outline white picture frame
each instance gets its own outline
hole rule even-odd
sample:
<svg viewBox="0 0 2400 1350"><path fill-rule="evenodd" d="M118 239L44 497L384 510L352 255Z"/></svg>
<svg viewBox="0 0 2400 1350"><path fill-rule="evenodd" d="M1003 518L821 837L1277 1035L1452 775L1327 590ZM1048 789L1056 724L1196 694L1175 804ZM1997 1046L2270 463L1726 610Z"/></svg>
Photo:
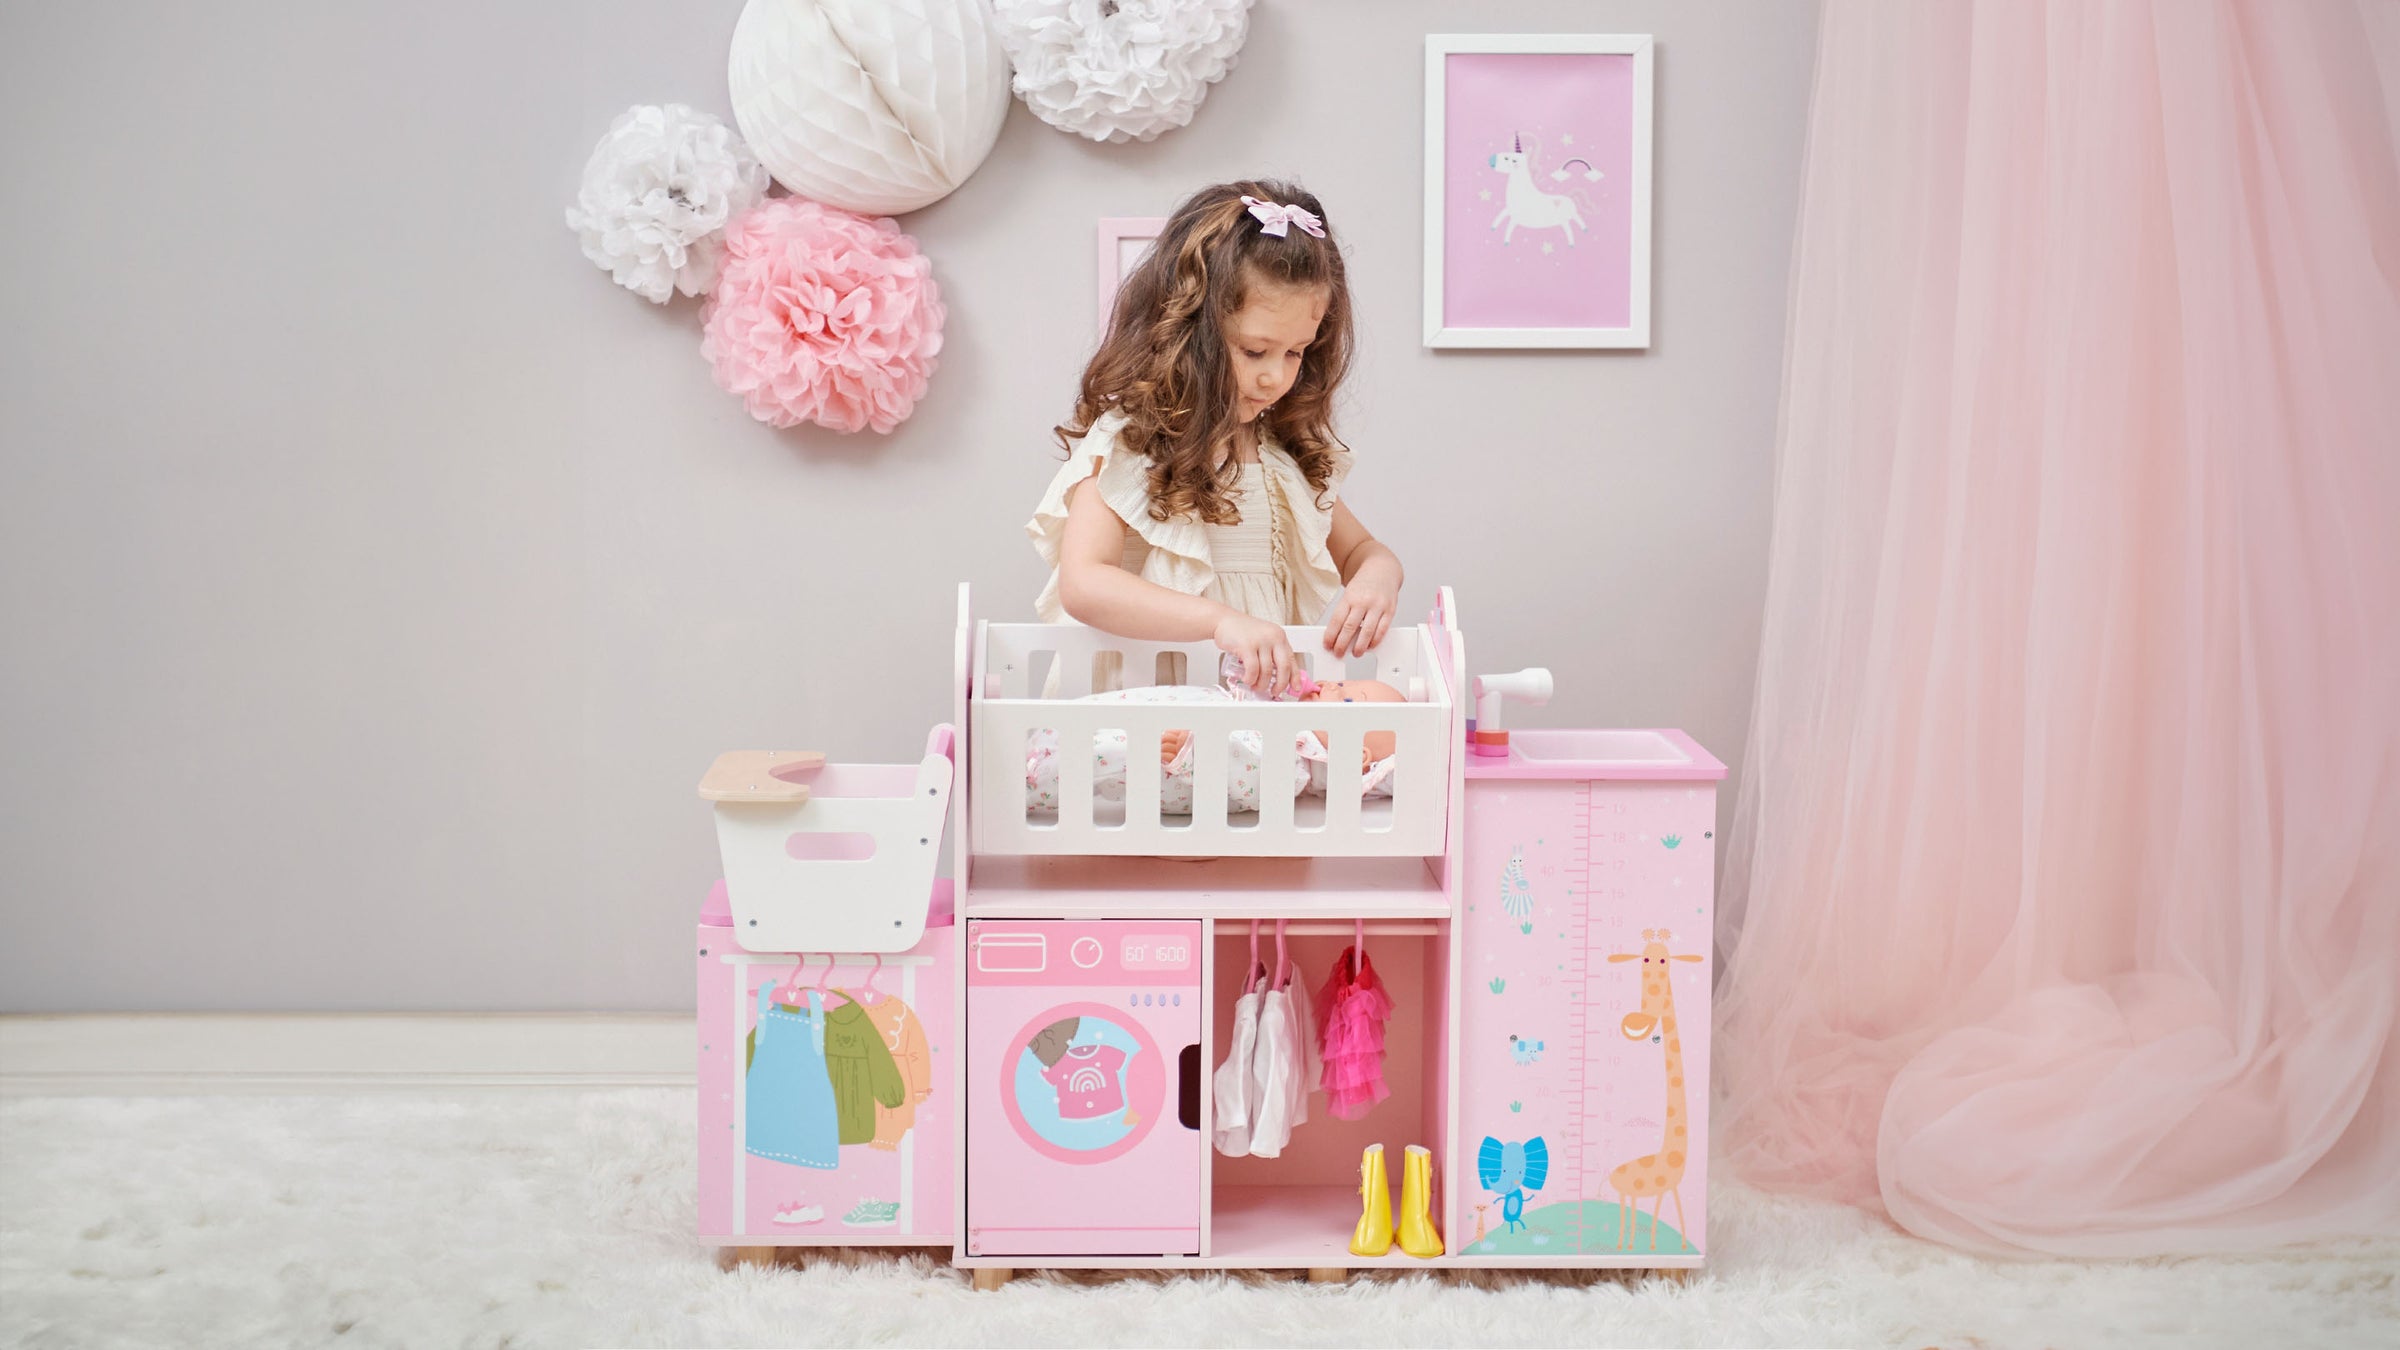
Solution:
<svg viewBox="0 0 2400 1350"><path fill-rule="evenodd" d="M1654 40L1649 34L1431 34L1426 39L1425 95L1423 332L1425 346L1437 348L1645 348L1649 347ZM1456 63L1456 58L1556 56L1623 58L1621 62L1526 64L1542 77L1513 87L1542 90L1553 121L1564 90L1581 79L1592 89L1589 121L1600 140L1588 158L1555 153L1575 146L1573 131L1559 131L1548 179L1587 178L1554 195L1532 185L1542 174L1523 145L1524 130L1507 133L1492 109L1500 62ZM1569 268L1556 283L1542 284L1529 267L1502 283L1492 246L1513 247L1518 224L1509 214L1520 203L1534 220L1549 212L1564 218L1526 227L1526 251L1548 265ZM1470 192L1479 206L1502 205L1485 235L1471 235L1461 227ZM1467 177L1480 138L1492 141L1497 187ZM1588 204L1602 222L1579 239L1573 227ZM1498 138L1513 134L1513 164L1499 164L1512 153ZM1512 304L1527 311L1526 321L1511 321ZM1462 97L1450 98L1454 72L1461 81ZM1567 250L1602 246L1597 258Z"/></svg>

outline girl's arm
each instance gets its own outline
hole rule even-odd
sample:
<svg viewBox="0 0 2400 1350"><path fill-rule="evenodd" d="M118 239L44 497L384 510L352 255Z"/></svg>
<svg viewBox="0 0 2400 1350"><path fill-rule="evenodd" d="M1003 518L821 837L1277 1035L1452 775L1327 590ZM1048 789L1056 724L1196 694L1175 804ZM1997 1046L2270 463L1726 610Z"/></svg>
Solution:
<svg viewBox="0 0 2400 1350"><path fill-rule="evenodd" d="M1121 565L1128 528L1087 479L1069 491L1068 519L1062 539L1059 561L1060 600L1068 614L1079 622L1117 636L1148 641L1190 642L1208 640L1229 607L1204 597L1183 594L1128 573Z"/></svg>
<svg viewBox="0 0 2400 1350"><path fill-rule="evenodd" d="M1343 501L1334 502L1328 547L1346 587L1329 618L1325 631L1326 649L1344 656L1373 650L1385 637L1395 615L1404 572L1395 553L1371 535Z"/></svg>
<svg viewBox="0 0 2400 1350"><path fill-rule="evenodd" d="M1059 562L1060 601L1069 616L1088 626L1122 637L1146 641L1179 642L1214 641L1219 649L1242 657L1249 687L1276 695L1288 685L1297 664L1281 626L1251 618L1217 601L1178 592L1130 574L1121 566L1127 527L1086 478L1068 493L1068 521L1062 538Z"/></svg>

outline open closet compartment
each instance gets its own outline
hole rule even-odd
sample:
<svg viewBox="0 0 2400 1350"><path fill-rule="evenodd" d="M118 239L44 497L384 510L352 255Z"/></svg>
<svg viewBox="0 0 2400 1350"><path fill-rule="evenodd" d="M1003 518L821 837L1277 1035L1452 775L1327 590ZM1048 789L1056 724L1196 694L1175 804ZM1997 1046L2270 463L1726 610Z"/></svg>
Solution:
<svg viewBox="0 0 2400 1350"><path fill-rule="evenodd" d="M1288 990L1310 1000L1307 1023L1322 1034L1330 1008L1318 997L1363 928L1367 963L1393 1006L1384 1028L1381 1078L1390 1095L1349 1119L1336 1112L1330 1093L1311 1090L1304 1120L1288 1129L1228 1131L1216 1113L1225 1100L1219 1086L1226 1061L1242 1042L1237 1027L1262 1023L1241 1005L1251 972L1251 920L1214 923L1210 1022L1209 1215L1203 1246L1209 1265L1244 1268L1406 1267L1427 1264L1394 1246L1380 1257L1353 1254L1349 1244L1361 1214L1361 1160L1368 1145L1382 1144L1395 1224L1402 1213L1407 1147L1421 1144L1435 1161L1431 1216L1447 1240L1443 1201L1448 1179L1440 1175L1452 1113L1448 1067L1450 924L1433 920L1285 921L1280 953L1275 920L1259 922L1259 951L1269 987L1284 962L1294 971ZM1219 1145L1242 1146L1246 1134L1250 1151L1229 1155ZM1252 1110L1254 1127L1264 1113Z"/></svg>
<svg viewBox="0 0 2400 1350"><path fill-rule="evenodd" d="M1219 684L1220 654L1211 643L1171 644L1123 640L1074 623L983 623L974 629L960 701L967 719L974 803L971 846L977 854L1258 857L1431 857L1445 851L1455 736L1455 682L1443 659L1455 634L1428 624L1393 628L1375 654L1344 660L1326 654L1318 626L1287 628L1293 649L1315 680L1372 679L1399 691L1405 703L1204 701ZM1182 731L1192 739L1170 772L1162 768L1161 739ZM1086 695L1109 694L1187 701L1089 701ZM969 621L962 593L961 633Z"/></svg>

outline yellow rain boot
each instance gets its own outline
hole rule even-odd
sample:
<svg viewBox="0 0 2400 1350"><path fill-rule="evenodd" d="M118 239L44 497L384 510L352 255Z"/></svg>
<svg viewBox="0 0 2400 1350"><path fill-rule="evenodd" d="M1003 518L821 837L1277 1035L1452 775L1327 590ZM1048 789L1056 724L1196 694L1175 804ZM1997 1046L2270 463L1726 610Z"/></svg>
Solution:
<svg viewBox="0 0 2400 1350"><path fill-rule="evenodd" d="M1383 1144L1368 1145L1362 1156L1360 1193L1363 1200L1363 1211L1348 1249L1355 1255L1377 1257L1385 1255L1393 1243L1393 1220Z"/></svg>
<svg viewBox="0 0 2400 1350"><path fill-rule="evenodd" d="M1430 1212L1432 1194L1431 1153L1426 1147L1409 1144L1404 1155L1404 1190L1398 1230L1398 1244L1411 1257L1427 1259L1442 1255L1444 1247Z"/></svg>

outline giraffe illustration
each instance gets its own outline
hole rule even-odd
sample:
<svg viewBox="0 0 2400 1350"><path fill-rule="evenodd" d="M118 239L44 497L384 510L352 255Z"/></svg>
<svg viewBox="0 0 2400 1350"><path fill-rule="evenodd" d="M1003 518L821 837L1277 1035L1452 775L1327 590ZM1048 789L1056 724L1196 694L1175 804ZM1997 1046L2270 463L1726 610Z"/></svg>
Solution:
<svg viewBox="0 0 2400 1350"><path fill-rule="evenodd" d="M1473 1206L1476 1214L1476 1225L1474 1235L1467 1245L1471 1247L1484 1239L1487 1233L1486 1218L1487 1204L1477 1204Z"/></svg>
<svg viewBox="0 0 2400 1350"><path fill-rule="evenodd" d="M1613 963L1640 960L1643 964L1641 1009L1624 1017L1620 1028L1628 1040L1663 1042L1667 1091L1664 1133L1659 1149L1621 1164L1609 1172L1608 1183L1617 1196L1620 1221L1618 1250L1631 1249L1640 1198L1653 1197L1652 1251L1657 1251L1659 1212L1668 1194L1675 1196L1680 1234L1685 1224L1679 1192L1688 1157L1688 1129L1683 1061L1669 975L1669 961L1700 962L1699 954L1669 954L1666 944L1672 938L1669 929L1644 930L1646 944L1640 954L1614 953L1606 958Z"/></svg>

